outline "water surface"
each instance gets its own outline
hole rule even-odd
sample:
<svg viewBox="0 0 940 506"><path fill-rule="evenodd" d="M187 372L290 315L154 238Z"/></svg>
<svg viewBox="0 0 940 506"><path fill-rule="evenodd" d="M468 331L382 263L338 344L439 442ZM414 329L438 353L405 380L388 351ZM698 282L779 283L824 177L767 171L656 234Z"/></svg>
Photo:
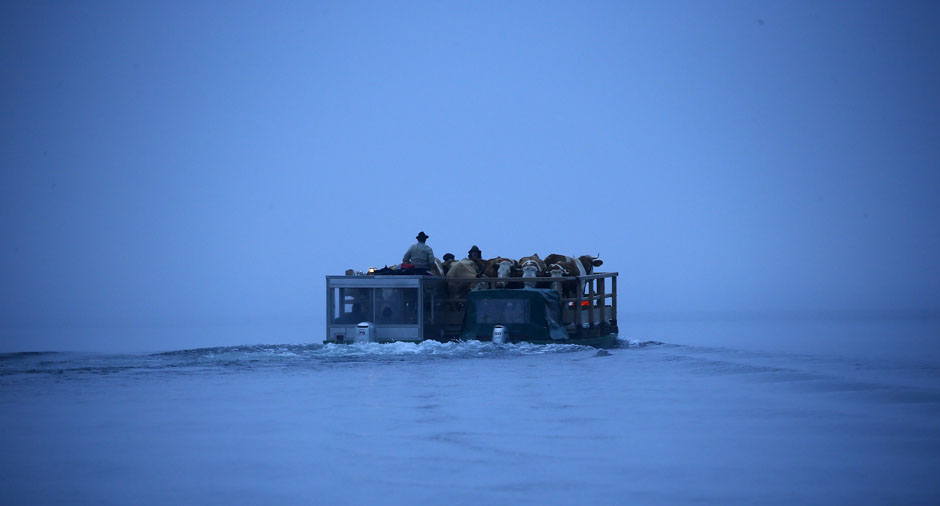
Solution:
<svg viewBox="0 0 940 506"><path fill-rule="evenodd" d="M607 353L581 346L495 345L481 342L366 345L262 345L182 350L150 354L24 353L0 355L0 477L8 504L62 503L81 504L173 503L400 504L649 504L936 503L940 498L935 472L940 450L940 365L928 354L839 352L838 347L820 346L821 352L778 344L733 346L738 327L727 326L725 343L690 343L698 336L721 331L720 327L687 322L674 328L675 339L626 339ZM704 334L680 332L699 325ZM895 343L884 339L879 346L888 351Z"/></svg>

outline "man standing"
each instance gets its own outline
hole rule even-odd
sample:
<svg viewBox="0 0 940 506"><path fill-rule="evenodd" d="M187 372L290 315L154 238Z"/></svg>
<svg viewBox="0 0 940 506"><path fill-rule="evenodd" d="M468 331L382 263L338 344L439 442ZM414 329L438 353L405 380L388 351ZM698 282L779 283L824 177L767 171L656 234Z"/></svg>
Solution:
<svg viewBox="0 0 940 506"><path fill-rule="evenodd" d="M418 242L411 246L406 252L403 257L403 263L409 263L413 265L413 268L409 274L425 275L435 259L432 249L424 243L430 237L422 231L416 237Z"/></svg>
<svg viewBox="0 0 940 506"><path fill-rule="evenodd" d="M482 258L482 251L474 244L468 252L468 259L472 260L478 267L478 272L482 274L485 269L486 262Z"/></svg>

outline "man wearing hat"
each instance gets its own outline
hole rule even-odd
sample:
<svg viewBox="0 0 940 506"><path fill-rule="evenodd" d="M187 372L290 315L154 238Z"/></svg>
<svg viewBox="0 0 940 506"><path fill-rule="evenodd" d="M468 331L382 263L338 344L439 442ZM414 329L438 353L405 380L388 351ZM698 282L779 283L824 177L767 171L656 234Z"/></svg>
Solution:
<svg viewBox="0 0 940 506"><path fill-rule="evenodd" d="M406 252L403 257L403 264L412 264L411 274L425 275L435 259L432 249L424 243L430 237L422 231L416 237L418 242L411 246Z"/></svg>
<svg viewBox="0 0 940 506"><path fill-rule="evenodd" d="M474 244L468 252L468 259L472 260L479 268L479 272L483 272L485 268L485 262L482 258L482 251Z"/></svg>

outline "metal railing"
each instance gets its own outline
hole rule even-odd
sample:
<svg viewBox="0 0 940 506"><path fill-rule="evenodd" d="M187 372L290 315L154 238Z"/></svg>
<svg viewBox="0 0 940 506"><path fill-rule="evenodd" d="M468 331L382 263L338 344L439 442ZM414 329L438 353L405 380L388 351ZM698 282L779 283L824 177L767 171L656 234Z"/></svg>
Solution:
<svg viewBox="0 0 940 506"><path fill-rule="evenodd" d="M611 320L617 321L617 282L618 272L602 272L589 275L579 276L524 278L516 277L491 278L487 277L469 278L447 278L447 282L452 285L469 284L476 284L488 289L516 286L526 283L548 284L558 292L561 299L563 311L568 311L570 302L573 313L573 323L580 328L585 322L592 326L603 319L608 298L610 302ZM466 299L446 299L446 304L451 308L459 307ZM577 283L573 297L566 297L565 288L570 287L572 283ZM610 281L609 292L607 284L608 278ZM584 312L587 312L586 322Z"/></svg>

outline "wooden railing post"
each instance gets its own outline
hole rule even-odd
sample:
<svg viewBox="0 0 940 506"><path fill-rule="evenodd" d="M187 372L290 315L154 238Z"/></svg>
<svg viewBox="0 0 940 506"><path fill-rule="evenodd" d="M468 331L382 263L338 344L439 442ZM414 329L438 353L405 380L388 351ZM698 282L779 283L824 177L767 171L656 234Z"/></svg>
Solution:
<svg viewBox="0 0 940 506"><path fill-rule="evenodd" d="M589 323L592 328L595 322L595 307L594 309L596 292L595 287L595 280L591 279L593 280L588 280L589 298Z"/></svg>
<svg viewBox="0 0 940 506"><path fill-rule="evenodd" d="M579 277L577 280L577 297L575 310L576 312L576 319L577 331L580 335L583 320L582 315L582 304L584 289L584 281Z"/></svg>
<svg viewBox="0 0 940 506"><path fill-rule="evenodd" d="M615 323L617 320L617 300L618 296L617 285L617 275L612 275L611 279L612 289L611 300L612 298L612 307L611 318Z"/></svg>

